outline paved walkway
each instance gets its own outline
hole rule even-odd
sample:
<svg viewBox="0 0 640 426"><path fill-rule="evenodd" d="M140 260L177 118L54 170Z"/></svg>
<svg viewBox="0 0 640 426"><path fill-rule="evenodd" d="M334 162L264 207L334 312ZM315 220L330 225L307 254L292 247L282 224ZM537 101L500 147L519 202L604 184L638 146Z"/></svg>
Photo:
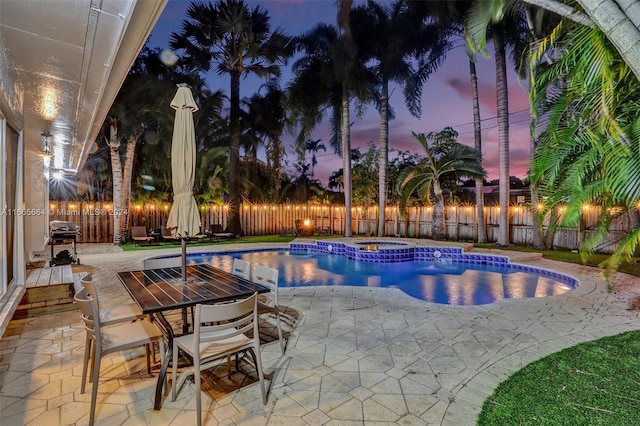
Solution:
<svg viewBox="0 0 640 426"><path fill-rule="evenodd" d="M581 287L564 295L535 299L512 299L485 306L459 307L420 302L395 289L345 287L280 289L280 306L287 306L289 338L285 355L281 357L277 341L263 346L263 364L270 381L268 405L262 405L258 383L244 382L241 373L227 381L225 373L215 377L216 385L203 385L210 397L202 396L205 425L474 425L484 400L503 379L532 361L574 344L639 328L638 311L627 311L631 291L608 293L599 270L539 259L534 256L513 253L512 261L561 271L580 279ZM11 322L0 344L0 424L4 425L87 425L90 393L79 394L85 331L76 312ZM193 386L189 381L173 403L168 397L159 411L151 409L156 377L147 375L142 352L107 357L101 371L96 416L98 425L182 425L195 423L195 403ZM102 254L82 254L83 266L105 283L100 289L104 305L131 301L114 274L118 271L142 268L142 258L177 250L176 249ZM212 250L230 250L231 246L212 246ZM640 283L636 276L623 279Z"/></svg>

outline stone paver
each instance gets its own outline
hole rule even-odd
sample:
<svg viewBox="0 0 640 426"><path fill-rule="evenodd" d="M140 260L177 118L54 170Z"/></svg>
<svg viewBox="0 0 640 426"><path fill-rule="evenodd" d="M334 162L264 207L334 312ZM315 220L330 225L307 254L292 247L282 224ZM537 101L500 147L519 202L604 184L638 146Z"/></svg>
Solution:
<svg viewBox="0 0 640 426"><path fill-rule="evenodd" d="M461 307L432 304L414 299L395 289L349 287L281 288L278 295L281 307L287 307L283 327L288 335L286 353L282 356L276 339L263 346L263 362L269 385L269 402L262 406L259 387L255 380L238 374L227 380L225 372L214 372L203 384L204 423L219 425L473 425L484 401L504 378L536 359L581 342L639 328L638 312L625 309L634 294L630 291L608 293L600 271L589 267L574 266L514 253L511 261L564 272L580 280L580 288L563 295L534 299L506 299L491 305ZM79 394L85 333L77 311L12 321L0 343L0 422L3 426L44 424L51 425L87 425L90 393ZM97 425L147 424L166 425L192 424L195 420L195 402L192 382L184 383L176 401L165 398L161 411L153 411L153 390L156 378L147 374L142 350L104 358L98 391ZM175 248L121 253L109 246L109 253L100 253L96 246L82 253L83 266L99 280L101 303L105 306L132 301L114 272L142 268L143 258L177 252ZM193 251L241 250L242 244L189 249ZM624 277L629 280L640 284L638 277Z"/></svg>

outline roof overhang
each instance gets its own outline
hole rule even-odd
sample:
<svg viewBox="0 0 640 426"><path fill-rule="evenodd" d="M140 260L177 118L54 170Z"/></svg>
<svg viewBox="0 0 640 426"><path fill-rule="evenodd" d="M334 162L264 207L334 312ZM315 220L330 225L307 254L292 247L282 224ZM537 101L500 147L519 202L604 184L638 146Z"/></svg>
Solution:
<svg viewBox="0 0 640 426"><path fill-rule="evenodd" d="M10 66L12 87L16 87L23 102L23 123L27 142L41 139L41 133L48 132L52 135L48 141L54 156L51 167L75 173L82 169L107 114L131 66L144 44L165 6L168 0L59 0L53 1L11 0L0 2L0 31L2 55Z"/></svg>

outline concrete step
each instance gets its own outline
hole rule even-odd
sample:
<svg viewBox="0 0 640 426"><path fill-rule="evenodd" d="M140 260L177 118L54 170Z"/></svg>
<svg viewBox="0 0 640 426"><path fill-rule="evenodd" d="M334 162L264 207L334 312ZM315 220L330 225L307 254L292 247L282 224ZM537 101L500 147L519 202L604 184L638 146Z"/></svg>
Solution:
<svg viewBox="0 0 640 426"><path fill-rule="evenodd" d="M17 308L12 319L22 319L37 316L73 310L77 309L73 303L74 289L74 281L79 282L81 273L72 273L70 264L48 268L36 268L31 270L27 278L27 286L26 291Z"/></svg>

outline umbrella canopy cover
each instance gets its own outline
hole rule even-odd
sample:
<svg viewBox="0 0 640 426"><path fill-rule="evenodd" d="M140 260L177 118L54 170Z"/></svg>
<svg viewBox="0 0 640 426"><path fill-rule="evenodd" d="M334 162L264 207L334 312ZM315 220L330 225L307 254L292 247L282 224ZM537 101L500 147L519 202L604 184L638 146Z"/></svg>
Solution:
<svg viewBox="0 0 640 426"><path fill-rule="evenodd" d="M195 142L195 132L193 118L193 112L198 110L188 85L178 85L178 90L171 103L171 107L176 110L171 155L173 198L173 204L168 218L166 227L171 230L173 235L178 235L184 238L199 233L200 223L200 218L197 205L193 195L193 188L195 177L196 149Z"/></svg>

